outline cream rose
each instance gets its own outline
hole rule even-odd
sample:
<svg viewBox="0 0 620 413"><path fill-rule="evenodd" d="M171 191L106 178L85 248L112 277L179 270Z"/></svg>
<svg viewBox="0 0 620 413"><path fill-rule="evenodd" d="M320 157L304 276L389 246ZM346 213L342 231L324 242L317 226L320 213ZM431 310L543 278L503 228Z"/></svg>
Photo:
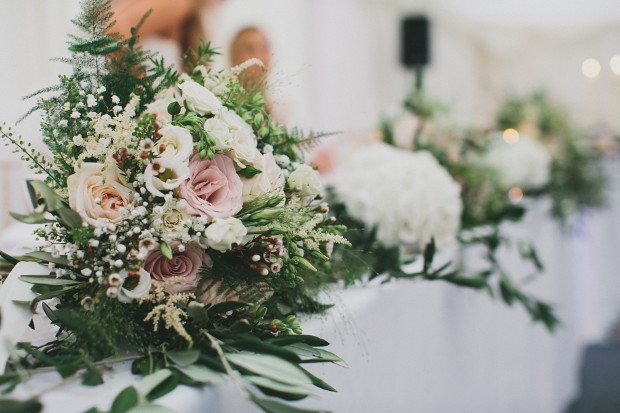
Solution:
<svg viewBox="0 0 620 413"><path fill-rule="evenodd" d="M310 166L305 164L301 164L290 174L287 181L289 186L292 190L298 190L301 195L305 197L313 197L320 194L321 182L319 173Z"/></svg>
<svg viewBox="0 0 620 413"><path fill-rule="evenodd" d="M180 240L188 233L188 229L185 225L188 220L191 220L191 215L184 213L184 205L182 208L177 201L173 204L160 207L161 209L153 214L151 227L160 234L165 241L176 240Z"/></svg>
<svg viewBox="0 0 620 413"><path fill-rule="evenodd" d="M145 168L144 174L144 178L146 189L153 195L161 197L166 196L160 191L168 191L176 188L189 177L189 168L187 162L183 162L173 157L166 157L157 158Z"/></svg>
<svg viewBox="0 0 620 413"><path fill-rule="evenodd" d="M285 181L282 171L276 163L272 153L268 153L264 155L257 151L253 165L262 172L250 178L241 177L243 184L243 201L246 202L264 194L269 194L275 196L282 195Z"/></svg>
<svg viewBox="0 0 620 413"><path fill-rule="evenodd" d="M186 81L178 86L182 93L182 96L185 100L189 109L200 114L214 114L221 110L223 107L221 102L213 93L203 86L193 81Z"/></svg>
<svg viewBox="0 0 620 413"><path fill-rule="evenodd" d="M131 191L125 182L119 170L114 166L110 166L103 172L104 165L100 163L83 162L75 174L68 177L67 182L70 207L81 215L85 222L92 226L108 223L116 223L121 222L120 209L129 207L129 200Z"/></svg>
<svg viewBox="0 0 620 413"><path fill-rule="evenodd" d="M247 229L239 219L232 217L222 219L214 219L212 223L205 229L204 234L206 238L206 244L211 248L221 252L225 252L233 247L233 243L239 245L243 242L244 238L247 233Z"/></svg>
<svg viewBox="0 0 620 413"><path fill-rule="evenodd" d="M183 162L187 162L193 151L193 139L191 133L186 129L182 127L171 125L167 125L159 130L161 136L154 146L153 151L157 156L164 157L171 157Z"/></svg>

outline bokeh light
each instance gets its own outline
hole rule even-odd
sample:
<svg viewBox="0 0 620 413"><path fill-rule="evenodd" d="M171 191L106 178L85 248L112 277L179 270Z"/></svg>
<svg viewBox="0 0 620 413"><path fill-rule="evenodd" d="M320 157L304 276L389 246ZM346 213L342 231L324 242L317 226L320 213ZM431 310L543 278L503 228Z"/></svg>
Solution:
<svg viewBox="0 0 620 413"><path fill-rule="evenodd" d="M617 55L612 56L610 60L610 65L611 69L614 74L620 76L620 54L615 54Z"/></svg>
<svg viewBox="0 0 620 413"><path fill-rule="evenodd" d="M515 203L516 203L520 202L523 198L523 192L521 188L517 187L514 187L509 190L508 194L509 200Z"/></svg>
<svg viewBox="0 0 620 413"><path fill-rule="evenodd" d="M503 138L505 142L512 145L512 144L516 144L519 140L519 132L515 129L511 128L507 128L503 133Z"/></svg>
<svg viewBox="0 0 620 413"><path fill-rule="evenodd" d="M596 59L592 58L587 58L582 64L582 71L585 77L590 79L594 79L598 77L601 71L601 66L600 62Z"/></svg>

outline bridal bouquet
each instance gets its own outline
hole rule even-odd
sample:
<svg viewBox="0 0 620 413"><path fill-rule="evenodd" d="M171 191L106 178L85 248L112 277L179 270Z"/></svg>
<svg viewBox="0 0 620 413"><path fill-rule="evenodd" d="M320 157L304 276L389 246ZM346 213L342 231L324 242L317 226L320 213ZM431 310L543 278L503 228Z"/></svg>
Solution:
<svg viewBox="0 0 620 413"><path fill-rule="evenodd" d="M39 98L36 109L44 113L41 128L49 153L39 153L5 127L1 136L18 150L34 170L45 176L45 182L31 182L39 200L32 215L11 214L22 222L42 224L36 232L46 245L20 258L1 253L5 263L14 264L16 273L21 261L35 261L47 264L47 275L22 274L18 280L32 284L37 296L30 305L41 303L47 317L60 328L55 340L39 348L20 343L25 356L12 359L0 383L13 387L43 366L54 366L63 377L79 375L87 386L102 383L101 371L110 357L133 360L132 372L145 375L146 386L125 388L112 405L130 408L149 403L181 383L193 385L220 382L222 375L230 375L244 394L266 412L301 411L278 401L256 395L256 388L267 395L295 401L313 393L305 385L334 389L301 367L304 362L344 362L321 347L329 344L320 338L301 334L301 327L280 303L285 302L328 261L334 244L347 244L341 234L344 228L327 215L328 207L319 201L322 183L317 172L301 160L301 137L272 122L260 91L243 89L238 74L261 61L251 60L230 70L215 71L204 65L215 52L204 44L193 56L195 63L187 74L180 74L154 58L136 46L137 29L128 40L111 33L112 25L109 1L84 1L81 14L75 21L86 36L71 39L73 75L60 77L60 85L41 92L57 92Z"/></svg>

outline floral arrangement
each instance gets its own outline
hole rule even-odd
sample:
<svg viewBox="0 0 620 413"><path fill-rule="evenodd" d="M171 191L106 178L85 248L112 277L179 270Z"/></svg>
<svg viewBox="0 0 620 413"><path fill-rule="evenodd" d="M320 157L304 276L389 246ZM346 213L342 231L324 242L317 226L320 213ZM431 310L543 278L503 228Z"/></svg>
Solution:
<svg viewBox="0 0 620 413"><path fill-rule="evenodd" d="M550 177L551 155L545 146L541 143L526 135L520 135L518 141L514 142L508 142L500 136L493 139L484 155L481 161L499 172L499 177L502 184L507 188L517 187L523 189L539 189L548 184Z"/></svg>
<svg viewBox="0 0 620 413"><path fill-rule="evenodd" d="M410 152L382 143L375 143L355 151L338 167L330 181L335 191L351 217L363 223L365 228L376 228L375 236L377 240L387 247L399 247L402 255L406 256L422 252L425 246L433 239L439 248L455 243L460 224L462 205L460 194L460 187L428 151ZM372 163L373 169L367 168Z"/></svg>
<svg viewBox="0 0 620 413"><path fill-rule="evenodd" d="M494 133L446 128L433 120L443 108L440 104L430 101L419 89L408 96L405 105L406 113L395 120L384 120L381 126L381 138L388 144L398 147L389 149L383 144L374 144L366 150L381 159L385 152L385 161L377 168L363 175L364 166L370 163L365 148L360 151L358 168L355 155L343 165L344 173L337 174L330 191L335 204L332 208L351 230L345 236L354 244L350 250L336 249L337 261L348 262L347 267L334 271L334 276L353 282L367 274L370 266L370 278L383 274L392 277L447 281L454 285L488 291L493 297L497 292L506 304L520 303L535 321L541 321L551 331L558 322L550 305L523 291L518 282L514 281L498 256L499 250L510 250L516 246L519 254L537 273L543 268L531 243L524 240L512 240L503 233L502 223L521 220L526 210L525 204L519 203L517 191L530 190L540 191L549 186L552 158L547 147L536 140L525 137L511 145ZM445 249L445 239L458 239L461 253L436 268L433 264L437 250ZM462 258L464 249L484 252L487 267L470 269ZM405 265L417 260L423 261L420 271L411 271L414 267ZM346 176L350 169L358 172L351 175L361 179ZM383 201L373 208L378 199Z"/></svg>
<svg viewBox="0 0 620 413"><path fill-rule="evenodd" d="M260 61L252 60L230 70L216 71L205 65L216 52L204 43L191 57L194 62L187 74L180 74L136 45L139 24L128 40L114 33L109 1L84 1L81 15L74 21L86 35L71 40L73 75L60 77L60 85L33 94L40 97L36 109L43 113L41 128L49 153L39 153L5 127L0 133L46 181L31 183L39 198L33 215L11 214L22 222L43 224L35 233L48 244L20 258L1 253L5 265L19 265L20 261L35 261L48 264L49 276L21 275L20 280L34 285L33 309L40 301L48 318L60 328L56 339L40 348L19 343L26 356L12 359L0 381L10 389L43 366L54 366L63 377L79 376L87 386L102 383L101 370L111 358L124 360L124 349L129 349L133 372L144 375L148 386L126 388L114 401L111 412L119 412L148 403L182 383L193 385L214 383L223 375L230 375L246 396L267 412L301 411L279 401L257 395L255 391L293 401L313 393L305 385L334 389L301 367L304 362L344 362L321 347L329 344L320 338L304 335L289 307L299 292L327 262L335 244L348 244L342 234L345 228L327 215L328 208L320 201L321 182L317 171L303 163L300 150L306 139L275 124L268 114L260 91L243 88L238 75Z"/></svg>
<svg viewBox="0 0 620 413"><path fill-rule="evenodd" d="M534 191L525 191L525 195L549 195L553 202L551 214L563 224L571 224L581 212L602 207L605 203L606 178L601 165L601 153L597 146L597 142L590 140L588 134L574 125L565 109L550 99L545 93L537 92L527 96L508 98L501 106L496 117L497 129L510 132L521 141L527 135L546 147L550 154L549 179L546 185Z"/></svg>

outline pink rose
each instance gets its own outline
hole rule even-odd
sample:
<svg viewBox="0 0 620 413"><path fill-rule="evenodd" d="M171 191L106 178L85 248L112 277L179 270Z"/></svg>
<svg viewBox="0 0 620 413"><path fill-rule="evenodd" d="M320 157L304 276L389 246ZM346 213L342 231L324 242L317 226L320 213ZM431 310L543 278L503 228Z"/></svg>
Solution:
<svg viewBox="0 0 620 413"><path fill-rule="evenodd" d="M173 252L173 258L170 260L164 256L159 249L155 249L150 252L146 258L143 267L150 274L152 279L162 283L173 277L185 277L182 281L177 282L166 288L167 293L172 294L183 292L193 292L200 281L200 270L202 266L212 267L212 260L204 251L200 246L193 244L186 245L183 252L179 251L180 242L170 242Z"/></svg>
<svg viewBox="0 0 620 413"><path fill-rule="evenodd" d="M187 201L186 213L205 216L211 220L215 218L226 218L231 217L241 210L243 203L242 196L243 184L236 172L233 161L228 157L222 154L215 154L214 160L202 159L195 153L190 160L189 168L190 172L189 177L178 188L179 196Z"/></svg>

